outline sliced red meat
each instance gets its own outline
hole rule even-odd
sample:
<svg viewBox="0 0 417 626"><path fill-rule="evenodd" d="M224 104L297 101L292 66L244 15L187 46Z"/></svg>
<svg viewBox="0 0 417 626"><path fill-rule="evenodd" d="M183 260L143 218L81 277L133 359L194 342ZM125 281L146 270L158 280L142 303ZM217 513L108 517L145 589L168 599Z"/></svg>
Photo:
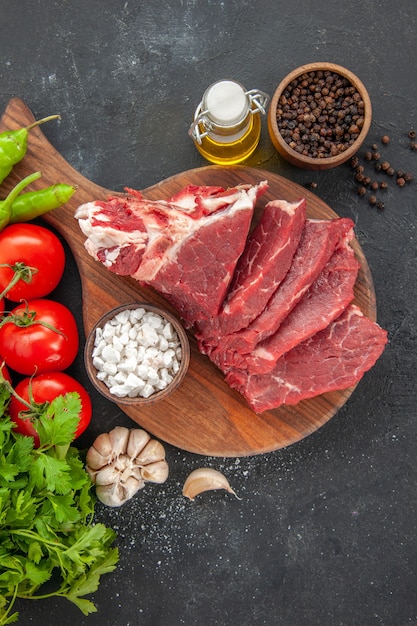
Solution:
<svg viewBox="0 0 417 626"><path fill-rule="evenodd" d="M219 351L223 354L213 358L220 358L224 360L226 351L248 354L254 349L257 344L276 332L283 321L300 300L326 264L337 247L343 245L344 240L349 241L354 237L353 226L353 221L348 218L337 218L332 220L306 220L300 242L289 270L279 287L272 295L263 311L246 328L222 338L219 344Z"/></svg>
<svg viewBox="0 0 417 626"><path fill-rule="evenodd" d="M243 366L253 373L267 373L273 369L278 359L297 345L325 328L341 314L354 298L354 287L360 265L356 258L352 249L346 241L344 246L335 251L327 264L296 306L282 323L277 332L258 344L250 355L240 355L239 366Z"/></svg>
<svg viewBox="0 0 417 626"><path fill-rule="evenodd" d="M237 264L233 279L220 313L216 318L206 320L197 326L197 335L206 352L210 350L209 346L217 345L219 338L245 327L261 313L270 298L287 274L299 243L306 219L306 204L304 199L292 203L282 200L271 201L267 204L257 225L249 236L245 249Z"/></svg>
<svg viewBox="0 0 417 626"><path fill-rule="evenodd" d="M356 384L375 363L382 353L387 340L387 332L363 315L359 308L354 305L349 305L338 319L333 322L323 330L291 350L278 360L273 370L266 374L251 374L244 370L234 369L229 371L226 377L228 384L242 394L253 410L257 413L276 408L284 404L290 405L326 392L345 389Z"/></svg>
<svg viewBox="0 0 417 626"><path fill-rule="evenodd" d="M255 186L243 185L227 190L217 187L204 187L190 186L166 201L151 201L144 199L140 193L130 190L130 198L113 198L106 202L92 202L79 206L75 215L86 238L85 246L90 255L99 260L111 271L121 275L130 275L140 282L152 286L163 294L176 308L187 326L191 326L197 319L216 316L228 290L237 262L245 247L256 201L268 188L266 181Z"/></svg>

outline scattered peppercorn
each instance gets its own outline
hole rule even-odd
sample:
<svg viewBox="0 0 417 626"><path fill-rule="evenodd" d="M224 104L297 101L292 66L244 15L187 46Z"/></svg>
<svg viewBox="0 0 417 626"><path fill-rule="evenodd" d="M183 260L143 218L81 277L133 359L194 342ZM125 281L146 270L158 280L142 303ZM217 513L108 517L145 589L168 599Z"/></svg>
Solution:
<svg viewBox="0 0 417 626"><path fill-rule="evenodd" d="M412 173L408 172L404 174L404 178L406 183L412 182L413 181L413 177Z"/></svg>
<svg viewBox="0 0 417 626"><path fill-rule="evenodd" d="M360 174L364 172L365 170L364 166L362 165L358 165L356 168L356 174Z"/></svg>
<svg viewBox="0 0 417 626"><path fill-rule="evenodd" d="M375 195L371 195L369 198L369 204L373 206L376 205L377 201L377 199Z"/></svg>
<svg viewBox="0 0 417 626"><path fill-rule="evenodd" d="M363 182L364 185L369 186L371 183L372 182L370 177L365 176L362 182Z"/></svg>
<svg viewBox="0 0 417 626"><path fill-rule="evenodd" d="M390 142L390 137L387 135L383 135L385 136L382 136L381 140L384 145L388 145Z"/></svg>
<svg viewBox="0 0 417 626"><path fill-rule="evenodd" d="M385 161L381 163L381 168L383 171L387 171L390 167L390 166L389 162Z"/></svg>
<svg viewBox="0 0 417 626"><path fill-rule="evenodd" d="M395 171L393 167L389 167L386 171L387 175L392 176L395 174Z"/></svg>
<svg viewBox="0 0 417 626"><path fill-rule="evenodd" d="M364 196L366 193L366 187L362 186L359 186L357 190L358 195L360 196Z"/></svg>
<svg viewBox="0 0 417 626"><path fill-rule="evenodd" d="M351 159L350 163L352 168L354 169L358 167L359 163L359 158L357 156L353 156Z"/></svg>
<svg viewBox="0 0 417 626"><path fill-rule="evenodd" d="M364 159L367 161L371 161L372 159L372 152L370 151L366 151L364 155Z"/></svg>
<svg viewBox="0 0 417 626"><path fill-rule="evenodd" d="M384 210L385 206L383 202L382 201L378 201L376 205L377 209L381 211Z"/></svg>
<svg viewBox="0 0 417 626"><path fill-rule="evenodd" d="M405 184L405 179L402 177L398 177L396 181L397 185L401 187L403 187Z"/></svg>
<svg viewBox="0 0 417 626"><path fill-rule="evenodd" d="M385 190L389 189L388 188L388 183L385 181L381 181L379 184L380 189Z"/></svg>
<svg viewBox="0 0 417 626"><path fill-rule="evenodd" d="M375 170L377 171L381 171L382 167L381 163L377 162L375 165Z"/></svg>
<svg viewBox="0 0 417 626"><path fill-rule="evenodd" d="M378 161L381 157L380 153L378 151L374 151L372 154L372 160Z"/></svg>
<svg viewBox="0 0 417 626"><path fill-rule="evenodd" d="M317 187L317 182L313 181L312 180L309 184L308 182L308 187L312 189L316 189Z"/></svg>
<svg viewBox="0 0 417 626"><path fill-rule="evenodd" d="M370 184L370 188L374 191L378 190L379 186L379 183L376 181L372 181L371 186Z"/></svg>
<svg viewBox="0 0 417 626"><path fill-rule="evenodd" d="M378 147L376 143L373 143L371 147L373 152L377 151Z"/></svg>
<svg viewBox="0 0 417 626"><path fill-rule="evenodd" d="M416 136L416 131L412 129L408 132L408 136L410 139L414 139Z"/></svg>
<svg viewBox="0 0 417 626"><path fill-rule="evenodd" d="M396 173L397 178L403 178L404 176L404 172L402 170L398 170Z"/></svg>

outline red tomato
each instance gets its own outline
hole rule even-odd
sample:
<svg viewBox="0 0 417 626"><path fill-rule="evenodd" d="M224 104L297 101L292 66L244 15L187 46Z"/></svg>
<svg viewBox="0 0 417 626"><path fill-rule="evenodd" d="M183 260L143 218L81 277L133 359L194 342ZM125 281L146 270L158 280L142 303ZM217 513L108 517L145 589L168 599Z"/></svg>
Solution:
<svg viewBox="0 0 417 626"><path fill-rule="evenodd" d="M63 246L55 234L44 227L28 223L11 224L0 232L0 294L4 293L7 298L15 302L43 297L52 292L61 280L65 266L65 254ZM21 278L8 290L10 284L19 268L21 273L17 276L29 276L28 283ZM29 272L28 268L33 268Z"/></svg>
<svg viewBox="0 0 417 626"><path fill-rule="evenodd" d="M36 299L16 306L11 313L11 319L15 316L16 321L9 321L0 328L0 351L8 367L21 374L30 375L54 371L62 371L69 367L77 355L79 344L78 328L74 317L70 310L61 303L47 299Z"/></svg>
<svg viewBox="0 0 417 626"><path fill-rule="evenodd" d="M81 405L80 420L74 438L77 438L88 426L91 420L92 412L92 405L90 397L86 389L76 380L64 372L52 372L29 378L25 378L16 385L15 390L18 396L27 402L31 402L30 393L35 404L42 405L46 402L50 402L58 396L63 395L69 392L76 392L80 395ZM12 396L9 406L9 410L10 418L15 422L16 426L15 430L22 434L34 437L35 447L39 447L39 437L33 425L32 419L28 418L19 417L19 412L27 410L27 407L14 396Z"/></svg>

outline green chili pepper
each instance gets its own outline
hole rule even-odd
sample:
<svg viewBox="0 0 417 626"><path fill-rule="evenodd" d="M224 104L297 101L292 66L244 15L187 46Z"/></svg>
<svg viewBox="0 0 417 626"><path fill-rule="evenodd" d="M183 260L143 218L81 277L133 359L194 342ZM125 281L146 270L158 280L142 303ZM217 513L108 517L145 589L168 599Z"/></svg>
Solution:
<svg viewBox="0 0 417 626"><path fill-rule="evenodd" d="M60 119L60 115L52 115L36 121L28 126L16 130L6 131L0 134L0 185L10 173L14 165L21 161L25 155L27 150L27 143L29 131L35 127L48 121L55 119Z"/></svg>
<svg viewBox="0 0 417 626"><path fill-rule="evenodd" d="M41 177L41 173L39 171L28 176L21 181L15 186L4 200L0 202L0 232L9 223L12 212L12 207L13 203L22 190L32 182L36 180Z"/></svg>
<svg viewBox="0 0 417 626"><path fill-rule="evenodd" d="M65 204L71 198L77 187L61 183L55 184L47 188L25 193L20 195L13 201L9 221L10 224L29 221Z"/></svg>

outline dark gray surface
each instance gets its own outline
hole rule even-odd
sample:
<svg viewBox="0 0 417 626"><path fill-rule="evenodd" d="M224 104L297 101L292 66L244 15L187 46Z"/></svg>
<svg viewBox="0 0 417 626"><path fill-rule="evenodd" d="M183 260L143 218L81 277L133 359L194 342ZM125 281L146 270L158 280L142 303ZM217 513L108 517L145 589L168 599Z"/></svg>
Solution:
<svg viewBox="0 0 417 626"><path fill-rule="evenodd" d="M350 165L318 174L299 170L281 160L271 145L265 123L260 147L247 163L280 174L303 185L316 181L316 193L340 215L352 217L373 275L377 295L379 323L389 331L390 343L375 367L364 378L351 398L329 423L308 438L284 450L257 457L234 459L204 458L166 446L171 475L164 486L150 486L120 510L97 508L97 517L117 530L121 557L117 572L104 577L94 598L99 612L87 618L65 601L18 602L22 624L133 626L185 625L270 626L403 626L417 623L416 452L416 290L417 208L415 183L400 190L392 181L384 198L386 209L379 213L356 195ZM11 96L21 96L37 117L60 112L63 121L46 125L43 132L70 164L92 181L116 191L128 186L142 189L178 172L206 164L186 134L205 87L219 78L232 78L271 94L284 75L301 64L319 60L336 62L355 72L367 86L375 110L367 145L388 133L392 141L383 153L394 166L417 174L417 151L411 152L406 132L416 126L416 74L417 14L415 0L363 0L314 2L271 0L167 0L90 0L34 1L2 2L2 34L0 40L0 104L3 110ZM192 469L205 465L217 468L226 474L241 499L220 492L207 493L192 503L181 497L182 482ZM94 422L79 444L88 446L99 432L132 422L92 392L95 410ZM56 295L69 303L81 322L80 291L76 267L70 257L66 277ZM80 358L72 370L82 381L85 377Z"/></svg>

